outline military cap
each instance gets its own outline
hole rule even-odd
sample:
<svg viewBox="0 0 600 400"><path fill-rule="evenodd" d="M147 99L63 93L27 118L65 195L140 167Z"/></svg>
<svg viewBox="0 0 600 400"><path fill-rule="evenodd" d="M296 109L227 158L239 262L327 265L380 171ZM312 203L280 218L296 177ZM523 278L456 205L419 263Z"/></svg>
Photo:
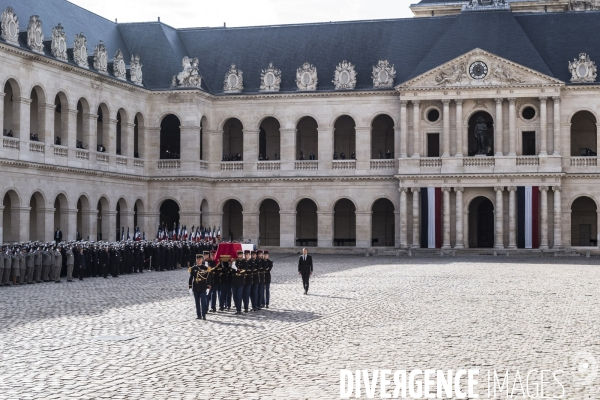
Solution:
<svg viewBox="0 0 600 400"><path fill-rule="evenodd" d="M237 254L244 254L244 251L243 250L239 250L238 249Z"/></svg>
<svg viewBox="0 0 600 400"><path fill-rule="evenodd" d="M203 258L204 258L203 254L196 254L196 259Z"/></svg>
<svg viewBox="0 0 600 400"><path fill-rule="evenodd" d="M263 250L258 250L257 249L256 254L263 254Z"/></svg>
<svg viewBox="0 0 600 400"><path fill-rule="evenodd" d="M246 250L245 249L244 254L249 254L252 252L250 250Z"/></svg>
<svg viewBox="0 0 600 400"><path fill-rule="evenodd" d="M267 255L269 254L269 251L268 250L264 250L264 254Z"/></svg>

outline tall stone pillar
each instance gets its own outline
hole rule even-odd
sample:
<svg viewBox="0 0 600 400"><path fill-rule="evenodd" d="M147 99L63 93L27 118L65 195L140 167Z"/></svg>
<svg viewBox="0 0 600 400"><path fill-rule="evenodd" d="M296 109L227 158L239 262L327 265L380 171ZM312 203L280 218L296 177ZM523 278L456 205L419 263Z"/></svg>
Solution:
<svg viewBox="0 0 600 400"><path fill-rule="evenodd" d="M3 133L4 123L4 100L5 94L2 92L0 92L0 129ZM2 230L1 225L2 227L2 221L0 221L0 243L4 243L2 241Z"/></svg>
<svg viewBox="0 0 600 400"><path fill-rule="evenodd" d="M469 248L469 212L468 209L465 213L464 211L463 220L463 226L464 246L465 248Z"/></svg>
<svg viewBox="0 0 600 400"><path fill-rule="evenodd" d="M495 248L500 249L504 249L503 219L503 195L504 187L495 187L494 189L496 193L495 221L496 238L495 243Z"/></svg>
<svg viewBox="0 0 600 400"><path fill-rule="evenodd" d="M202 150L208 155L203 158L210 163L209 169L214 172L221 170L221 162L223 155L223 130L210 130L206 129L204 133L207 137L207 148Z"/></svg>
<svg viewBox="0 0 600 400"><path fill-rule="evenodd" d="M503 156L503 136L504 132L503 125L503 103L504 99L500 98L495 98L496 106L496 110L495 127L494 131L495 135L494 141L495 141L494 145L495 149L495 156Z"/></svg>
<svg viewBox="0 0 600 400"><path fill-rule="evenodd" d="M443 199L443 211L442 233L442 249L451 249L450 240L450 191L453 190L449 187L442 187Z"/></svg>
<svg viewBox="0 0 600 400"><path fill-rule="evenodd" d="M281 170L294 170L296 155L296 138L297 130L293 128L291 129L280 129L281 140L280 157L280 166Z"/></svg>
<svg viewBox="0 0 600 400"><path fill-rule="evenodd" d="M93 152L97 151L97 142L96 127L98 115L94 114L85 113L83 116L83 146Z"/></svg>
<svg viewBox="0 0 600 400"><path fill-rule="evenodd" d="M97 221L98 211L96 209L92 210L82 211L82 230L81 234L83 239L86 240L96 241L97 235Z"/></svg>
<svg viewBox="0 0 600 400"><path fill-rule="evenodd" d="M406 158L408 153L408 128L407 111L407 107L408 101L404 100L400 100L400 127L399 136L397 131L395 131L397 142L400 147L400 151L396 154L395 158Z"/></svg>
<svg viewBox="0 0 600 400"><path fill-rule="evenodd" d="M562 188L561 186L553 186L554 198L554 242L553 249L558 249L562 248L562 206L561 202Z"/></svg>
<svg viewBox="0 0 600 400"><path fill-rule="evenodd" d="M103 135L103 144L106 148L106 154L114 160L114 156L116 153L116 131L117 121L116 119L108 118L105 116L103 120L105 121L103 126L104 130Z"/></svg>
<svg viewBox="0 0 600 400"><path fill-rule="evenodd" d="M44 141L47 146L50 146L54 144L54 131L55 109L55 105L51 103L41 103L38 110L42 112L43 114L42 128Z"/></svg>
<svg viewBox="0 0 600 400"><path fill-rule="evenodd" d="M421 142L420 115L420 100L415 100L411 103L413 103L413 157L418 158L420 157Z"/></svg>
<svg viewBox="0 0 600 400"><path fill-rule="evenodd" d="M47 242L52 241L54 236L54 229L56 228L54 222L54 216L55 208L44 208L39 210L40 214L42 214L44 219L44 224L45 228L44 233L44 241Z"/></svg>
<svg viewBox="0 0 600 400"><path fill-rule="evenodd" d="M508 98L509 104L509 156L516 156L516 134L517 136L516 129L516 98Z"/></svg>
<svg viewBox="0 0 600 400"><path fill-rule="evenodd" d="M554 112L553 119L553 155L560 156L561 150L560 142L561 134L560 136L561 128L561 120L560 97L553 97Z"/></svg>
<svg viewBox="0 0 600 400"><path fill-rule="evenodd" d="M259 138L259 131L255 130L248 130L244 129L242 135L243 133L243 140L244 144L243 151L243 159L244 171L252 171L256 170L256 166L258 162Z"/></svg>
<svg viewBox="0 0 600 400"><path fill-rule="evenodd" d="M287 210L283 211L280 211L280 246L283 247L289 247L287 248L295 247L296 218L296 212L292 210Z"/></svg>
<svg viewBox="0 0 600 400"><path fill-rule="evenodd" d="M127 232L128 227L129 231L132 238L135 229L134 222L134 211L132 210L121 210L120 212L121 220L121 224L125 229L125 235ZM181 221L184 221L183 217Z"/></svg>
<svg viewBox="0 0 600 400"><path fill-rule="evenodd" d="M67 215L67 221L66 234L63 235L63 240L68 241L76 240L77 224L77 215L78 211L75 207L75 209L71 209L63 210Z"/></svg>
<svg viewBox="0 0 600 400"><path fill-rule="evenodd" d="M365 171L370 169L371 151L372 132L370 127L355 127L356 147L356 169L359 171ZM350 156L348 154L348 159Z"/></svg>
<svg viewBox="0 0 600 400"><path fill-rule="evenodd" d="M332 247L333 243L333 225L334 211L317 211L318 219L318 247Z"/></svg>
<svg viewBox="0 0 600 400"><path fill-rule="evenodd" d="M399 219L400 219L399 223L400 235L399 242L401 248L407 248L408 246L407 236L408 220L408 215L407 194L408 188L399 188L400 196L400 214Z"/></svg>
<svg viewBox="0 0 600 400"><path fill-rule="evenodd" d="M144 216L145 226L141 226L140 229L146 233L147 239L151 240L155 238L159 226L160 218L160 212L148 212L144 213L139 213Z"/></svg>
<svg viewBox="0 0 600 400"><path fill-rule="evenodd" d="M541 228L540 249L549 249L548 242L548 204L547 195L548 187L544 186L539 186L541 201L541 216L540 220Z"/></svg>
<svg viewBox="0 0 600 400"><path fill-rule="evenodd" d="M243 211L243 234L244 240L250 240L254 244L258 244L259 230L259 213L257 212Z"/></svg>
<svg viewBox="0 0 600 400"><path fill-rule="evenodd" d="M13 120L14 132L14 136L19 138L22 140L28 141L30 136L30 105L32 101L31 99L22 97L17 98L13 98L13 102L16 102L18 108L15 112L15 120ZM27 148L28 151L28 145Z"/></svg>
<svg viewBox="0 0 600 400"><path fill-rule="evenodd" d="M70 109L66 111L67 124L66 122L67 127L66 132L63 132L61 144L64 146L74 148L76 147L77 133L77 116L78 114L77 109Z"/></svg>
<svg viewBox="0 0 600 400"><path fill-rule="evenodd" d="M442 157L449 157L450 155L449 150L450 152L450 108L449 108L451 100L447 99L442 99L443 107L443 120L442 153Z"/></svg>
<svg viewBox="0 0 600 400"><path fill-rule="evenodd" d="M108 228L109 226L108 232L102 232L103 241L114 241L117 239L116 234L116 228L117 230L116 221L117 210L108 210L102 212L108 219ZM119 229L120 231L120 226Z"/></svg>
<svg viewBox="0 0 600 400"><path fill-rule="evenodd" d="M19 228L18 242L25 242L29 241L30 214L31 207L18 206L12 206L12 213L18 213L19 221L19 225L18 230Z"/></svg>
<svg viewBox="0 0 600 400"><path fill-rule="evenodd" d="M463 101L464 100L460 99L455 100L456 104L456 152L455 157L463 157L463 138L465 134L463 131Z"/></svg>
<svg viewBox="0 0 600 400"><path fill-rule="evenodd" d="M540 151L539 155L544 156L548 154L547 151L547 97L540 97Z"/></svg>
<svg viewBox="0 0 600 400"><path fill-rule="evenodd" d="M456 241L455 248L460 249L464 248L463 215L463 197L464 187L455 187L454 190L456 193Z"/></svg>
<svg viewBox="0 0 600 400"><path fill-rule="evenodd" d="M371 247L372 217L372 211L355 211L356 221L356 248L367 248Z"/></svg>
<svg viewBox="0 0 600 400"><path fill-rule="evenodd" d="M517 187L508 187L509 195L509 244L508 249L517 249L516 236L517 231L516 210L516 193Z"/></svg>
<svg viewBox="0 0 600 400"><path fill-rule="evenodd" d="M399 228L401 224L400 212L396 210L394 212L395 235L394 240L394 247L398 248L400 245L400 230Z"/></svg>
<svg viewBox="0 0 600 400"><path fill-rule="evenodd" d="M132 158L134 157L134 134L135 124L122 121L121 126L121 155L125 157ZM183 148L183 141L182 141L181 145ZM182 134L182 138L183 140L183 132ZM183 149L182 147L182 155L183 153Z"/></svg>
<svg viewBox="0 0 600 400"><path fill-rule="evenodd" d="M332 127L328 129L318 130L318 166L319 170L331 170L334 150L333 151L334 132L334 128Z"/></svg>
<svg viewBox="0 0 600 400"><path fill-rule="evenodd" d="M200 156L200 126L183 126L180 128L181 136L181 144L180 148L181 160L181 169L184 171L196 171L198 168Z"/></svg>
<svg viewBox="0 0 600 400"><path fill-rule="evenodd" d="M0 244L4 244L3 226L3 222L4 218L0 219ZM2 119L3 105L1 100L2 96L0 96L0 106L2 106L0 109L0 128L4 127L3 126L2 123L3 123ZM0 215L3 215L4 207L5 206L0 206Z"/></svg>
<svg viewBox="0 0 600 400"><path fill-rule="evenodd" d="M420 198L419 194L420 192L420 188L411 188L413 196L413 227L412 231L413 233L412 248L420 248L420 228L419 224L420 220L419 216L420 214Z"/></svg>

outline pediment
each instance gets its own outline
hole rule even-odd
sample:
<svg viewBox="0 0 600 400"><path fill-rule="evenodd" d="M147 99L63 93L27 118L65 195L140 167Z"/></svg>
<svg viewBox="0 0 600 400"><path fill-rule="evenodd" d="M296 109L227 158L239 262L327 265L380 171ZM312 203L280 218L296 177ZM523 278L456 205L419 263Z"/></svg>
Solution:
<svg viewBox="0 0 600 400"><path fill-rule="evenodd" d="M396 90L436 90L448 88L472 88L513 87L563 86L564 82L483 50L475 49L442 65L416 77L397 86Z"/></svg>

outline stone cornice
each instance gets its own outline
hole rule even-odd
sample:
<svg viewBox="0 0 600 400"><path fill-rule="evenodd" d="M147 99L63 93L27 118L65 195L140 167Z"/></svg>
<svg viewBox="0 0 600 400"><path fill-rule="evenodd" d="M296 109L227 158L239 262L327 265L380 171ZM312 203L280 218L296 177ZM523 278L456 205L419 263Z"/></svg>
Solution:
<svg viewBox="0 0 600 400"><path fill-rule="evenodd" d="M73 64L55 59L48 56L33 52L25 48L14 46L0 41L0 49L20 56L24 58L42 63L84 76L95 80L95 81L117 86L121 88L146 94L152 93L149 89L136 85L127 81L120 80L116 78L83 68Z"/></svg>
<svg viewBox="0 0 600 400"><path fill-rule="evenodd" d="M461 184L460 180L465 179L482 179L493 180L499 183L509 183L501 180L509 179L536 178L554 178L558 179L568 177L566 173L533 173L511 174L472 174L466 173L464 174L440 175L395 175L395 179L399 179L400 183L405 183L405 181L424 180L457 180Z"/></svg>
<svg viewBox="0 0 600 400"><path fill-rule="evenodd" d="M342 176L336 177L330 176L332 177L277 177L227 178L193 177L156 177L148 178L149 182L174 181L180 182L184 181L189 182L197 181L209 183L254 183L277 182L329 182L352 181L388 181L393 182L397 180L392 176Z"/></svg>

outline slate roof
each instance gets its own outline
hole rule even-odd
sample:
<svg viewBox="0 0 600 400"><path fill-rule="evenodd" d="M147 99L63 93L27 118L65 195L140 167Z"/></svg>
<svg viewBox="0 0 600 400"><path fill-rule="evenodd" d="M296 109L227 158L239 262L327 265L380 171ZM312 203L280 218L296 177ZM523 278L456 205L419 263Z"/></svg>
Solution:
<svg viewBox="0 0 600 400"><path fill-rule="evenodd" d="M182 70L181 61L184 56L197 57L205 91L221 95L226 72L233 63L244 72L244 93L259 92L261 70L271 62L282 71L281 92L297 91L295 80L296 71L305 61L315 65L318 71L318 91L334 90L333 79L335 67L344 60L354 63L357 73L357 90L372 90L372 66L382 59L386 59L397 68L396 84L409 80L476 48L482 49L563 81L569 81L568 62L583 52L589 53L592 59L600 63L600 41L595 40L600 22L600 12L522 13L503 11L469 13L440 17L235 28L200 28L176 29L159 22L117 24L63 0L0 0L0 10L12 5L20 19L20 31L25 32L30 15L40 15L47 41L51 39L51 30L59 21L64 27L71 47L76 33L84 32L88 40L88 50L91 57L95 45L101 40L105 42L110 58L120 47L128 65L131 53L139 54L143 68L145 87L156 90L169 89L173 76ZM26 49L25 34L21 33L21 46ZM422 4L434 0L422 0ZM49 41L46 45L49 56Z"/></svg>

